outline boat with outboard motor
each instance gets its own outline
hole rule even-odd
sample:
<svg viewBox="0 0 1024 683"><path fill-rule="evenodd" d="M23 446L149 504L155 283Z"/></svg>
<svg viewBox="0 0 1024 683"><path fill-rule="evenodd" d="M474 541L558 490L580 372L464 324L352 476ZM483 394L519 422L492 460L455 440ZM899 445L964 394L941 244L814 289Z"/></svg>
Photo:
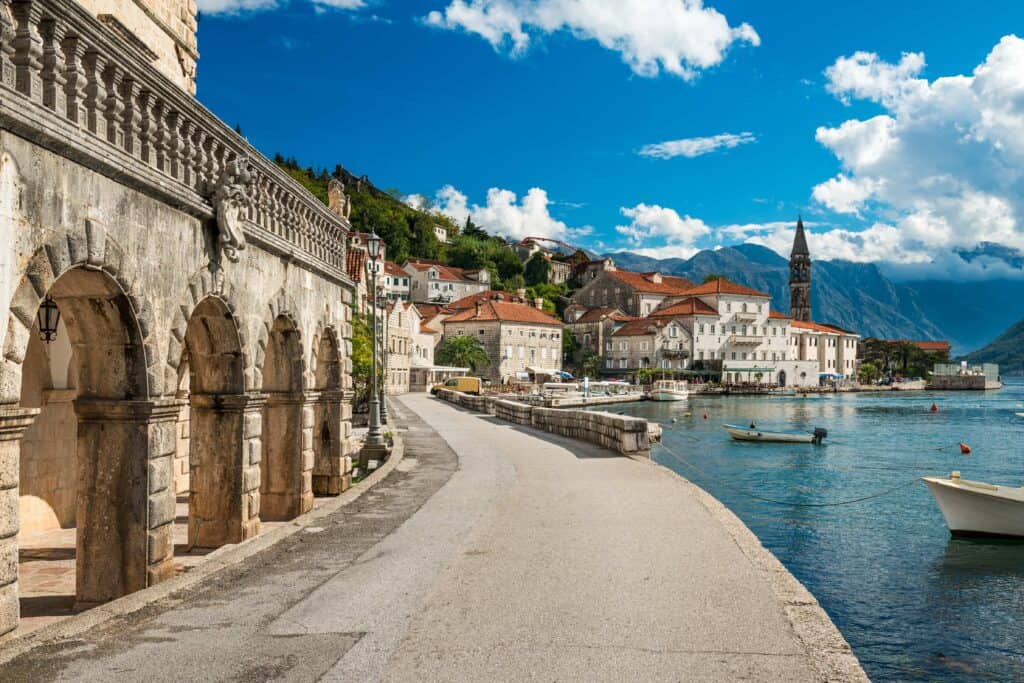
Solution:
<svg viewBox="0 0 1024 683"><path fill-rule="evenodd" d="M821 444L823 440L827 435L827 430L820 428L815 428L813 432L799 431L773 431L761 429L753 423L748 427L726 424L722 426L734 440L758 442L805 443Z"/></svg>
<svg viewBox="0 0 1024 683"><path fill-rule="evenodd" d="M953 471L949 478L927 477L922 478L932 493L945 519L948 529L953 536L968 536L1024 538L1024 488L1002 486L961 479L959 471Z"/></svg>

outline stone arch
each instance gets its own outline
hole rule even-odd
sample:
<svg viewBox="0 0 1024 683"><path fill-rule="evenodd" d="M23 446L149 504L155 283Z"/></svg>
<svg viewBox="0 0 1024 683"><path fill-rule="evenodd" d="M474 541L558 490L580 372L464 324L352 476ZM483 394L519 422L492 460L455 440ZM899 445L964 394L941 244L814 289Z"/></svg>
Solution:
<svg viewBox="0 0 1024 683"><path fill-rule="evenodd" d="M271 316L261 328L256 354L256 372L265 402L262 420L262 458L260 462L260 517L265 520L290 520L312 509L313 427L313 407L307 400L304 390L306 382L304 352L301 331L291 300L281 292L271 303L269 309Z"/></svg>
<svg viewBox="0 0 1024 683"><path fill-rule="evenodd" d="M315 390L341 390L343 386L343 355L340 336L334 327L321 322L313 338L311 353L311 376L309 383Z"/></svg>
<svg viewBox="0 0 1024 683"><path fill-rule="evenodd" d="M95 222L87 221L84 235L59 235L34 252L11 302L2 369L4 418L19 414L25 418L16 437L2 440L0 459L19 469L14 498L20 505L18 490L33 504L52 489L49 477L64 472L66 515L55 518L60 527L76 526L74 555L76 559L75 599L80 607L101 603L143 588L170 575L173 498L165 483L170 473L171 455L167 430L178 406L173 402L151 400L162 388L162 373L155 373L152 308L138 294L120 248ZM61 314L53 347L43 346L36 323L37 308L46 297L52 298ZM18 557L16 537L0 539L0 546L2 552L9 557ZM0 520L4 528L20 529L18 517ZM26 514L26 529L40 532ZM0 618L0 632L11 625ZM6 505L0 517L12 512ZM20 410L9 405L17 400Z"/></svg>
<svg viewBox="0 0 1024 683"><path fill-rule="evenodd" d="M264 369L266 365L266 354L268 346L272 339L275 327L282 318L288 321L288 328L296 335L295 344L302 350L302 325L298 313L298 308L290 295L283 288L271 300L267 306L267 314L263 319L258 334L252 373L253 378L250 387L254 389L264 389ZM306 365L304 355L300 353L297 362L302 363L299 367L293 368L302 385L298 388L299 392L309 379L306 375ZM277 328L283 331L284 327Z"/></svg>
<svg viewBox="0 0 1024 683"><path fill-rule="evenodd" d="M0 367L0 403L16 403L20 398L22 367L39 304L61 276L75 268L105 273L123 296L125 310L138 337L143 356L140 366L133 369L130 393L133 398L143 399L164 394L164 374L157 370L158 353L153 308L138 289L134 266L127 260L123 249L96 220L86 219L82 233L56 234L34 252L12 296L3 347L3 361Z"/></svg>
<svg viewBox="0 0 1024 683"><path fill-rule="evenodd" d="M254 387L254 376L252 358L249 352L248 336L246 327L239 318L237 313L236 294L234 284L226 280L222 270L212 268L208 265L193 275L188 284L187 295L174 310L165 368L165 387L176 387L182 373L181 363L185 355L185 338L188 324L197 306L208 297L216 298L222 304L226 312L230 317L240 343L243 372L246 390Z"/></svg>
<svg viewBox="0 0 1024 683"><path fill-rule="evenodd" d="M312 445L313 455L312 489L315 495L338 495L349 487L351 480L351 461L345 457L349 418L344 393L344 370L341 340L335 328L321 323L313 340L312 359L312 385L314 389Z"/></svg>

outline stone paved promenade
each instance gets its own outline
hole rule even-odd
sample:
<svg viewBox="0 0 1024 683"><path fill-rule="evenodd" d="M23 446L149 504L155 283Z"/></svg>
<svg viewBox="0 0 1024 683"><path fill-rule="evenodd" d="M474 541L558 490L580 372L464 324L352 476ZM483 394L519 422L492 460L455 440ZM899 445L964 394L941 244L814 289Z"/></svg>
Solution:
<svg viewBox="0 0 1024 683"><path fill-rule="evenodd" d="M702 501L698 490L664 469L564 439L501 423L422 396L409 396L393 408L406 429L406 458L389 478L354 503L262 553L229 568L198 588L182 591L135 614L115 619L70 642L56 642L0 666L0 680L287 680L291 681L454 680L562 680L815 681L824 679L786 615L787 608L758 565Z"/></svg>

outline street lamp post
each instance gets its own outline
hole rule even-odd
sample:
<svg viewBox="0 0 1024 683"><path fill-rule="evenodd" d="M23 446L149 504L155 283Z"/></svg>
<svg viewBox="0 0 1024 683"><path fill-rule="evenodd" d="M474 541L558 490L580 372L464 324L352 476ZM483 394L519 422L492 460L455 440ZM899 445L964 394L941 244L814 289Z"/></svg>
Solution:
<svg viewBox="0 0 1024 683"><path fill-rule="evenodd" d="M381 346L383 356L382 363L383 387L381 398L381 418L382 424L388 424L387 401L387 388L389 380L388 370L390 351L389 326L390 317L386 295L383 299L384 301L383 313L384 315L382 327L383 339ZM382 287L379 294L383 293Z"/></svg>
<svg viewBox="0 0 1024 683"><path fill-rule="evenodd" d="M385 444L381 427L381 418L377 384L377 291L376 287L377 275L377 262L380 256L381 238L374 232L367 240L366 244L369 261L370 292L372 293L371 320L372 337L371 342L372 355L369 409L369 428L366 442L366 446L379 451Z"/></svg>

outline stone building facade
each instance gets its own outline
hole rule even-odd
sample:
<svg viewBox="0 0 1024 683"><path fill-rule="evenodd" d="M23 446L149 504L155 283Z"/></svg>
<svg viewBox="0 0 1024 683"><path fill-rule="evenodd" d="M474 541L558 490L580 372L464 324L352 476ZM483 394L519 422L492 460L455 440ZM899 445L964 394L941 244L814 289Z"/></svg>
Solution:
<svg viewBox="0 0 1024 683"><path fill-rule="evenodd" d="M554 372L562 368L562 322L533 306L493 299L482 299L471 308L455 313L444 320L444 336L471 335L479 340L488 354L490 365L485 373L492 381L503 383L516 380L535 371Z"/></svg>
<svg viewBox="0 0 1024 683"><path fill-rule="evenodd" d="M386 390L388 394L401 394L408 393L410 389L410 373L415 347L415 338L420 326L420 319L417 309L410 303L398 301L387 304L387 318L383 337L386 341L387 364L387 373Z"/></svg>
<svg viewBox="0 0 1024 683"><path fill-rule="evenodd" d="M604 307L616 308L631 316L639 317L651 314L666 298L683 296L695 284L684 278L664 275L655 272L639 273L616 269L598 271L595 277L586 284L571 297L571 303L583 308Z"/></svg>
<svg viewBox="0 0 1024 683"><path fill-rule="evenodd" d="M438 262L421 260L410 260L402 264L402 269L410 275L410 299L416 302L452 302L470 295L490 290L490 273L486 270L469 270L443 265Z"/></svg>
<svg viewBox="0 0 1024 683"><path fill-rule="evenodd" d="M199 56L196 34L197 30L197 0L78 0L103 23L125 41L133 44L145 52L159 71L179 87L191 94L196 93L196 69Z"/></svg>
<svg viewBox="0 0 1024 683"><path fill-rule="evenodd" d="M14 4L15 35L42 37L41 41L13 40L6 25L0 34L0 313L0 534L0 633L16 628L19 614L18 547L25 535L62 527L76 527L76 603L88 607L152 585L177 573L172 534L179 494L187 500L187 546L208 549L254 537L262 521L290 519L311 509L314 494L338 495L349 483L351 305L355 285L345 272L348 225L152 66L144 53L72 0L28 0ZM61 314L55 330L40 330L39 310L54 305ZM61 35L67 68L59 71L39 55L50 54ZM125 25L142 2L118 2ZM188 478L175 468L188 462ZM0 11L0 25L13 19Z"/></svg>

